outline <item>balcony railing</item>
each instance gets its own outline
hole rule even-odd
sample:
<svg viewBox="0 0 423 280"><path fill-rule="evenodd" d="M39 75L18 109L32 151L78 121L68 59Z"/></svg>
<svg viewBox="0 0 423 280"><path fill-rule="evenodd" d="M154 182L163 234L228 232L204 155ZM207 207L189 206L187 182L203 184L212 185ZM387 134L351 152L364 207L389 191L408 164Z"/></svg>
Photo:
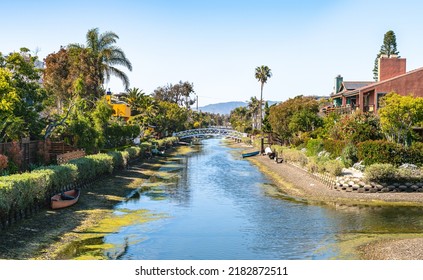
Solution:
<svg viewBox="0 0 423 280"><path fill-rule="evenodd" d="M352 106L350 105L344 106L330 107L324 108L323 107L322 112L327 115L333 112L339 114L343 115L346 114L350 114L360 109L358 104L356 104Z"/></svg>

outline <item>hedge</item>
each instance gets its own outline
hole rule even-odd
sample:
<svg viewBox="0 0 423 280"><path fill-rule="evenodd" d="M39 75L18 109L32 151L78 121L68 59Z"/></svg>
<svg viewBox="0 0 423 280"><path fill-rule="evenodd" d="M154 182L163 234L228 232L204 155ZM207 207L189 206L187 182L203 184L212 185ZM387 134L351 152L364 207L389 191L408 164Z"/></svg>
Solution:
<svg viewBox="0 0 423 280"><path fill-rule="evenodd" d="M393 165L384 163L385 164L374 164L365 168L365 180L368 182L376 182L389 183L396 182L400 183L409 182L421 182L423 179L423 170L415 169L417 170L412 170L405 168L397 168Z"/></svg>
<svg viewBox="0 0 423 280"><path fill-rule="evenodd" d="M44 201L53 193L60 191L67 186L78 182L82 183L96 178L102 175L112 173L116 168L126 167L128 160L133 160L140 156L145 149L151 148L151 143L141 143L139 147L131 147L127 148L123 151L118 151L89 155L78 159L70 160L67 164L59 165L52 165L38 168L31 172L6 176L0 176L0 217L3 222L8 216L11 210L20 211L27 209L37 203ZM171 137L157 143L164 145L177 141L177 137Z"/></svg>
<svg viewBox="0 0 423 280"><path fill-rule="evenodd" d="M405 162L406 156L404 149L402 145L382 140L371 140L358 143L357 148L357 156L359 161L363 161L364 165L368 166L377 163L390 163L397 166Z"/></svg>

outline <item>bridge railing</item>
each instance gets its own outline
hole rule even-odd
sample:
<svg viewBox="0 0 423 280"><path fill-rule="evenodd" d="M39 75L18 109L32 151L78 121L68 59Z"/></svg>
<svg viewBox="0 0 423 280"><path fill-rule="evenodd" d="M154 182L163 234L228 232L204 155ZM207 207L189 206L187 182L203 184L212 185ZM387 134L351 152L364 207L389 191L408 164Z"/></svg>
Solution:
<svg viewBox="0 0 423 280"><path fill-rule="evenodd" d="M234 130L229 127L216 126L212 127L194 129L173 133L173 137L174 136L181 138L187 138L199 136L225 136L233 138L240 139L247 136L247 134Z"/></svg>

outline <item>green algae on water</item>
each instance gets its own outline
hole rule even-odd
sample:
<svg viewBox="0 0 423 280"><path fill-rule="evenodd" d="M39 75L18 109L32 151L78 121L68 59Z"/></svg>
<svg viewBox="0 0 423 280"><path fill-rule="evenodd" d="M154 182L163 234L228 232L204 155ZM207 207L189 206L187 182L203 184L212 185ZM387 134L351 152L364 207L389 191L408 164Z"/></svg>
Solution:
<svg viewBox="0 0 423 280"><path fill-rule="evenodd" d="M136 210L134 211L126 209L121 209L110 216L100 221L98 225L92 227L82 232L78 233L79 237L77 241L64 245L61 251L58 255L57 259L107 259L114 258L120 254L115 253L111 254L110 252L117 252L122 251L125 244L118 245L105 243L104 238L106 235L118 232L122 228L129 225L145 223L151 221L164 218L167 216L160 214L153 214L146 210Z"/></svg>

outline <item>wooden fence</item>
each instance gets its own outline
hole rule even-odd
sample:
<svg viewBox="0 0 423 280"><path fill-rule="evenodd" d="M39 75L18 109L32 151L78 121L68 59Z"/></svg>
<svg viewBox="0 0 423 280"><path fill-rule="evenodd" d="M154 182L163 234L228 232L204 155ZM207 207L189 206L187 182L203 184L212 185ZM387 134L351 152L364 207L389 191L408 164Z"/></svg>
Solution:
<svg viewBox="0 0 423 280"><path fill-rule="evenodd" d="M67 144L63 142L51 142L48 140L36 140L22 139L18 144L19 148L21 152L22 163L21 167L22 171L28 170L31 164L34 164L40 162L40 158L47 154L48 158L46 163L58 163L58 164L66 162L71 159L77 158L85 156L85 152L82 150ZM8 151L13 147L13 142L8 142L6 143L0 143L0 154L8 155Z"/></svg>

